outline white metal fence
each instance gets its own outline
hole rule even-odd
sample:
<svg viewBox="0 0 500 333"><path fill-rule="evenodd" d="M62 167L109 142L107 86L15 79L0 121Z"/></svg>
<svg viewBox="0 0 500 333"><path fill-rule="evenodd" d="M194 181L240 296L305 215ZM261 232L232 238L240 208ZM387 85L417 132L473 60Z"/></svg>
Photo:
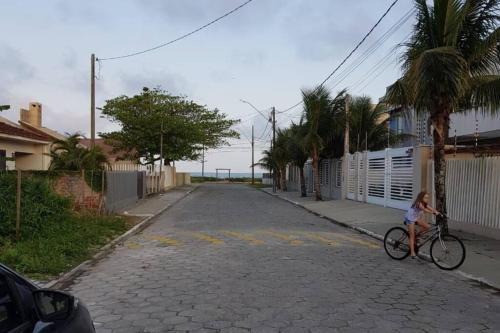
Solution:
<svg viewBox="0 0 500 333"><path fill-rule="evenodd" d="M447 167L446 180L447 208L448 216L454 221L469 223L492 228L500 229L500 157L488 157L469 160L447 160Z"/></svg>

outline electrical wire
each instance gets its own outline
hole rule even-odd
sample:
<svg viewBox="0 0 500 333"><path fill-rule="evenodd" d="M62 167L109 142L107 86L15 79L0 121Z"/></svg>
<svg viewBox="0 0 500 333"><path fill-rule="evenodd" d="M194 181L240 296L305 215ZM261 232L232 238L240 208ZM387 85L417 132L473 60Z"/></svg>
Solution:
<svg viewBox="0 0 500 333"><path fill-rule="evenodd" d="M106 61L120 59L127 58L139 55L159 49L172 44L183 39L188 37L204 29L235 12L248 4L254 0L247 0L247 1L228 12L219 17L200 27L190 32L180 36L174 39L156 46L140 51L118 56L109 57L105 58L100 58L99 61Z"/></svg>
<svg viewBox="0 0 500 333"><path fill-rule="evenodd" d="M324 85L340 68L357 50L366 40L371 34L374 30L381 22L387 15L396 4L400 0L394 0L384 13L365 35L361 40L341 62L319 85L315 90L316 90ZM284 113L289 111L301 104L304 101L299 101L299 102L288 108L282 111L277 113Z"/></svg>

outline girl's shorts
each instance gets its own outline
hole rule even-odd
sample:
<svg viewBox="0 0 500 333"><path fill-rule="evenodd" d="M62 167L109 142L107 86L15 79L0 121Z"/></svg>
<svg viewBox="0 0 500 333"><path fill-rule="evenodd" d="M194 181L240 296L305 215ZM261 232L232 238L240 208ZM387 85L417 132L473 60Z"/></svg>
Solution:
<svg viewBox="0 0 500 333"><path fill-rule="evenodd" d="M416 223L416 221L412 221L405 219L404 222L405 225L414 224Z"/></svg>

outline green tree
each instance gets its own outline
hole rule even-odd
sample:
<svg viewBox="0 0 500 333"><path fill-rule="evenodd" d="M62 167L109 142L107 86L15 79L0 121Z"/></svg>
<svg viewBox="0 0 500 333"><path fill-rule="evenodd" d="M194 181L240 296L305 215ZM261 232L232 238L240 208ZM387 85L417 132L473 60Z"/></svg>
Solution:
<svg viewBox="0 0 500 333"><path fill-rule="evenodd" d="M239 138L238 133L230 128L239 121L231 120L217 109L211 110L184 97L171 95L158 88L152 89L144 88L140 94L132 96L121 96L107 101L103 109L103 114L110 120L120 126L122 130L106 133L99 133L113 146L115 151L124 152L122 157L135 159L140 162L142 157L147 163L151 164L160 159L160 136L163 135L163 155L165 164L178 160L194 160L198 159L203 148L216 148L226 144L228 138Z"/></svg>
<svg viewBox="0 0 500 333"><path fill-rule="evenodd" d="M390 104L414 107L417 112L428 112L433 128L436 208L441 212L446 213L446 202L445 179L446 172L445 155L445 142L448 137L449 119L451 113L469 110L478 110L484 112L497 112L500 105L500 62L499 41L500 31L498 26L500 5L500 0L433 0L433 6L429 6L426 0L415 0L417 18L410 41L406 45L406 50L402 58L403 75L387 90L386 99ZM447 227L446 216L438 217L438 221Z"/></svg>
<svg viewBox="0 0 500 333"><path fill-rule="evenodd" d="M106 156L102 151L100 147L96 146L88 149L80 144L80 140L84 137L76 132L75 134L70 135L64 140L58 140L53 142L49 155L51 158L51 162L49 166L49 170L62 170L66 171L89 170L103 170L108 161Z"/></svg>

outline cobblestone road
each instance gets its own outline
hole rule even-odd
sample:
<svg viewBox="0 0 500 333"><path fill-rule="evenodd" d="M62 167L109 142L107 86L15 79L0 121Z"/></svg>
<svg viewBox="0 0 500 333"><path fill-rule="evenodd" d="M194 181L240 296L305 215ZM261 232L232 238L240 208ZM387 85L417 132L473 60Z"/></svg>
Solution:
<svg viewBox="0 0 500 333"><path fill-rule="evenodd" d="M428 263L390 260L377 241L337 226L262 192L241 185L204 185L159 217L154 224L141 233L133 237L86 273L69 288L89 306L99 333L112 332L134 333L179 332L450 332L500 331L500 295L471 284L452 273L443 272Z"/></svg>

